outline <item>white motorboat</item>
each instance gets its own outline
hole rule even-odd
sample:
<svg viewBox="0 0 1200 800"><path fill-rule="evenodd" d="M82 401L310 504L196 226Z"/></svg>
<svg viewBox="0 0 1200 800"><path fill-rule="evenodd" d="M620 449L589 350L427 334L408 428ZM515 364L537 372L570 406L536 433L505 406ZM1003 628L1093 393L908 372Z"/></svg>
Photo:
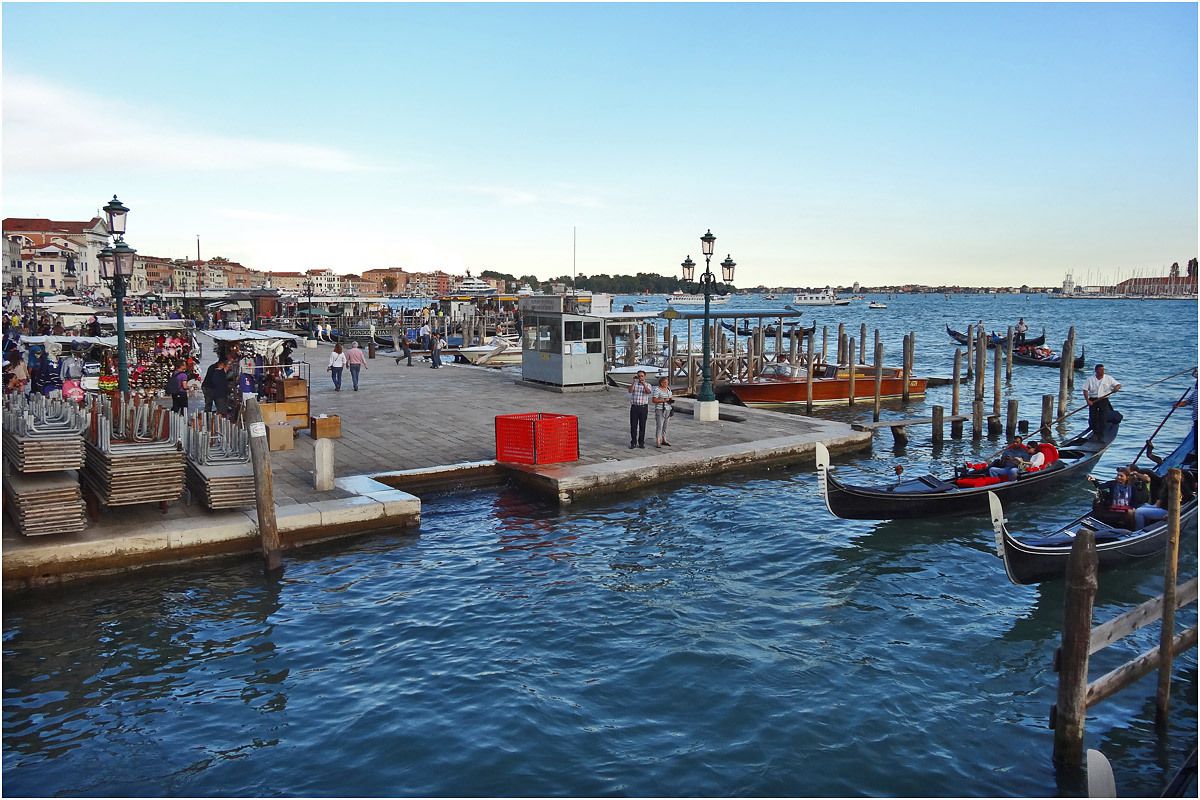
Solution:
<svg viewBox="0 0 1200 800"><path fill-rule="evenodd" d="M888 307L885 303L878 301L871 301L868 305L868 309L885 309Z"/></svg>
<svg viewBox="0 0 1200 800"><path fill-rule="evenodd" d="M675 305L703 305L705 301L704 294L686 294L680 291L677 291L668 297L668 303ZM715 305L724 304L729 301L730 295L712 295L710 298L710 305Z"/></svg>
<svg viewBox="0 0 1200 800"><path fill-rule="evenodd" d="M627 387L631 385L638 371L646 371L647 382L656 387L659 377L669 376L668 357L663 355L649 355L641 358L637 364L626 366L614 367L606 372L606 377L613 386Z"/></svg>
<svg viewBox="0 0 1200 800"><path fill-rule="evenodd" d="M518 296L530 296L534 294L533 288L528 284L522 284L518 290L517 293Z"/></svg>
<svg viewBox="0 0 1200 800"><path fill-rule="evenodd" d="M472 276L468 270L465 278L457 287L452 290L451 294L460 295L493 295L498 293L495 287L479 278Z"/></svg>
<svg viewBox="0 0 1200 800"><path fill-rule="evenodd" d="M803 293L794 294L792 301L792 305L808 306L840 306L849 305L850 300L838 298L836 294L830 286L824 290L819 292Z"/></svg>
<svg viewBox="0 0 1200 800"><path fill-rule="evenodd" d="M460 347L454 353L473 365L506 366L520 364L522 359L522 348L519 339L512 337L493 336L487 343L465 347Z"/></svg>

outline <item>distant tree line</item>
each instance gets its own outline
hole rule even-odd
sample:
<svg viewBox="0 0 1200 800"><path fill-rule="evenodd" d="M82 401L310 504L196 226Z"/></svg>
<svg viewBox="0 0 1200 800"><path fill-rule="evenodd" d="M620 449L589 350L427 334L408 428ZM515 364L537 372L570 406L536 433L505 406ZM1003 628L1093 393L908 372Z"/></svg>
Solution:
<svg viewBox="0 0 1200 800"><path fill-rule="evenodd" d="M678 290L686 292L700 292L700 285L694 282L689 283L677 278L654 273L638 273L634 275L577 275L573 281L569 274L543 281L532 275L516 276L485 269L480 273L483 278L504 279L511 291L526 283L537 291L547 291L552 284L560 283L569 287L573 284L576 289L609 294L636 294L641 293L670 294ZM717 282L715 290L718 294L733 291L733 287Z"/></svg>

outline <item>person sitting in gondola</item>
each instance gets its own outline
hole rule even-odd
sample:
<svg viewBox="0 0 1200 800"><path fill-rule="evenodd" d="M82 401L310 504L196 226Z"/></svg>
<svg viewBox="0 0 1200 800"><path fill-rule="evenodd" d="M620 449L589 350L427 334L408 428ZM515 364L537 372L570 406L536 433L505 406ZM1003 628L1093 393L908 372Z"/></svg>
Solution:
<svg viewBox="0 0 1200 800"><path fill-rule="evenodd" d="M1003 451L998 459L991 464L988 470L988 476L1004 478L1008 480L1015 480L1019 474L1022 465L1026 463L1026 457L1030 456L1030 449L1024 444L1021 436L1017 435L1013 439L1009 446Z"/></svg>
<svg viewBox="0 0 1200 800"><path fill-rule="evenodd" d="M1140 477L1131 481L1129 469L1122 467L1117 469L1115 480L1101 485L1093 509L1092 516L1114 527L1119 527L1135 530L1136 519L1134 510L1150 502L1149 484L1140 481Z"/></svg>

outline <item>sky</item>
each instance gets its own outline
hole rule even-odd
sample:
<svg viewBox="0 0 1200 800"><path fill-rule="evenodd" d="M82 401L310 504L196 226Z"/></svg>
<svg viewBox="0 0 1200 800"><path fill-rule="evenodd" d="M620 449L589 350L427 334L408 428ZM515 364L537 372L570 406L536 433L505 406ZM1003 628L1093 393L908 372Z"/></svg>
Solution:
<svg viewBox="0 0 1200 800"><path fill-rule="evenodd" d="M131 210L126 240L142 254L171 257L219 255L265 271L328 267L343 273L378 267L559 276L651 272L678 276L685 255L701 261L699 238L709 228L717 237L714 265L728 254L738 263L735 286L808 286L872 284L1060 285L1066 271L1156 274L1197 255L1197 6L1193 3L944 4L636 3L595 4L3 3L3 216L89 219L115 193Z"/></svg>

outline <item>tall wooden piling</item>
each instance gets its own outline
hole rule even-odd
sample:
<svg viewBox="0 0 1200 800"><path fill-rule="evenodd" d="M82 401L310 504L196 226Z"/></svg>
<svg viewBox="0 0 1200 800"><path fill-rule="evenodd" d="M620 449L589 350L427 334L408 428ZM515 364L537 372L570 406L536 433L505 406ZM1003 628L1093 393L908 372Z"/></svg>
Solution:
<svg viewBox="0 0 1200 800"><path fill-rule="evenodd" d="M944 408L939 405L932 406L932 441L934 445L939 445L943 443L944 437Z"/></svg>
<svg viewBox="0 0 1200 800"><path fill-rule="evenodd" d="M847 363L848 360L846 352L846 343L845 322L838 324L837 338L838 344L838 365Z"/></svg>
<svg viewBox="0 0 1200 800"><path fill-rule="evenodd" d="M1042 403L1040 423L1040 427L1038 433L1038 437L1047 441L1053 442L1054 440L1052 429L1054 396L1050 394L1044 394L1042 397Z"/></svg>
<svg viewBox="0 0 1200 800"><path fill-rule="evenodd" d="M980 404L984 401L985 393L986 367L986 333L982 334L977 334L975 342L975 363L974 400Z"/></svg>
<svg viewBox="0 0 1200 800"><path fill-rule="evenodd" d="M910 343L909 335L904 335L902 345L902 362L901 366L902 378L902 402L906 403L910 401L909 386L909 382L910 376L908 360Z"/></svg>
<svg viewBox="0 0 1200 800"><path fill-rule="evenodd" d="M814 358L814 338L815 330L807 336L806 389L807 389L806 400L806 413L811 415L813 408L813 378L815 369Z"/></svg>
<svg viewBox="0 0 1200 800"><path fill-rule="evenodd" d="M880 332L877 327L874 331L874 347L872 351L874 353L879 352L881 341L881 337Z"/></svg>
<svg viewBox="0 0 1200 800"><path fill-rule="evenodd" d="M866 323L864 321L860 326L858 364L865 364L865 352L867 329Z"/></svg>
<svg viewBox="0 0 1200 800"><path fill-rule="evenodd" d="M967 341L966 359L965 363L967 371L967 376L970 380L975 363L974 349L975 345L974 329L974 325L968 325L966 333Z"/></svg>
<svg viewBox="0 0 1200 800"><path fill-rule="evenodd" d="M1006 343L1005 381L1011 385L1012 377L1013 359L1014 335L1012 326L1010 325L1007 330Z"/></svg>
<svg viewBox="0 0 1200 800"><path fill-rule="evenodd" d="M856 380L857 366L854 360L855 342L854 337L850 337L848 341L848 351L850 355L848 367L849 371L848 378L848 407L853 407L855 403Z"/></svg>
<svg viewBox="0 0 1200 800"><path fill-rule="evenodd" d="M1061 419L1067 412L1069 403L1069 395L1070 391L1068 377L1073 368L1072 360L1068 357L1067 349L1070 342L1070 338L1064 341L1062 348L1059 381L1058 406L1058 415Z"/></svg>
<svg viewBox="0 0 1200 800"><path fill-rule="evenodd" d="M256 508L261 547L266 571L272 572L281 568L281 545L278 532L273 495L273 480L270 463L267 433L257 399L252 398L244 402L243 412L249 433L252 468L254 477Z"/></svg>
<svg viewBox="0 0 1200 800"><path fill-rule="evenodd" d="M1059 663L1059 681L1054 719L1054 762L1077 768L1083 764L1083 746L1088 680L1088 661L1094 599L1098 587L1096 546L1093 533L1084 526L1077 534L1068 559L1063 629Z"/></svg>
<svg viewBox="0 0 1200 800"><path fill-rule="evenodd" d="M993 381L993 411L988 423L988 434L994 436L999 434L1002 428L1001 415L1001 382L1003 354L1001 346L996 346L995 351Z"/></svg>
<svg viewBox="0 0 1200 800"><path fill-rule="evenodd" d="M1007 440L1011 441L1016 434L1018 419L1018 401L1015 397L1008 400L1007 409L1007 415L1005 431Z"/></svg>
<svg viewBox="0 0 1200 800"><path fill-rule="evenodd" d="M822 337L821 360L822 364L828 363L828 326L825 324L822 328Z"/></svg>
<svg viewBox="0 0 1200 800"><path fill-rule="evenodd" d="M963 352L956 347L955 352L953 368L952 401L952 407L951 414L953 418L951 424L951 437L957 439L961 439L963 430L963 424L961 419L957 419L960 415L960 382Z"/></svg>
<svg viewBox="0 0 1200 800"><path fill-rule="evenodd" d="M875 372L874 377L874 390L873 421L879 421L881 409L881 395L883 368L883 353L884 349L881 341L877 340L875 343L875 348L874 355L875 359L874 368Z"/></svg>
<svg viewBox="0 0 1200 800"><path fill-rule="evenodd" d="M1069 396L1074 393L1075 385L1075 374L1073 365L1076 340L1076 334L1074 326L1070 326L1068 334L1068 345L1063 356L1063 363L1068 365L1067 370L1067 391Z"/></svg>
<svg viewBox="0 0 1200 800"><path fill-rule="evenodd" d="M1156 720L1159 725L1164 725L1168 719L1173 652L1178 570L1178 559L1180 536L1181 481L1182 473L1177 467L1169 471L1167 478L1168 516L1168 541L1162 603L1162 618L1159 648L1160 661L1156 697Z"/></svg>
<svg viewBox="0 0 1200 800"><path fill-rule="evenodd" d="M789 362L792 366L796 365L798 342L798 335L795 328L792 328L789 334Z"/></svg>

